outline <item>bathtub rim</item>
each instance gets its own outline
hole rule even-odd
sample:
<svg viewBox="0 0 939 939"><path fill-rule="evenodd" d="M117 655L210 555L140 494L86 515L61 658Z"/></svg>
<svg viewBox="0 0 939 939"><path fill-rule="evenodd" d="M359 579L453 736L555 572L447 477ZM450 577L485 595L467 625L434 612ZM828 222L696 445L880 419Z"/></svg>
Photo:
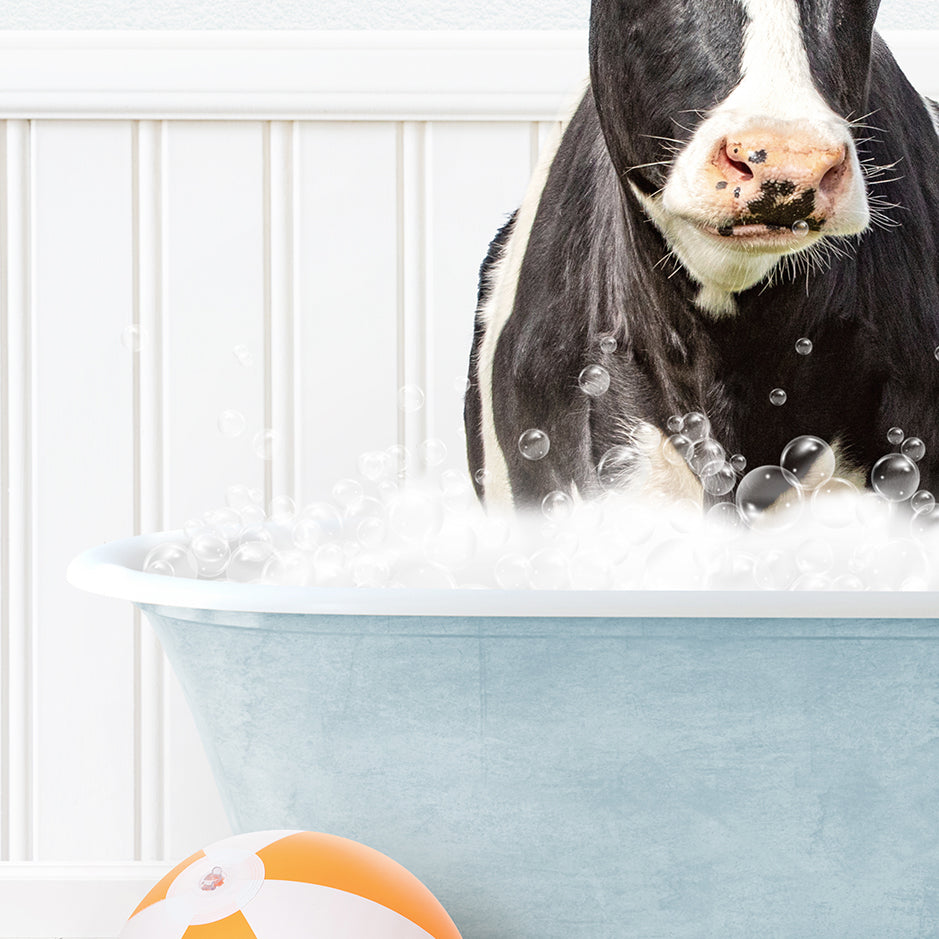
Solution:
<svg viewBox="0 0 939 939"><path fill-rule="evenodd" d="M774 618L939 619L939 593L890 591L825 592L708 590L636 591L521 590L324 588L259 585L168 577L139 570L146 553L158 543L186 538L181 530L133 536L103 544L82 552L69 565L66 574L69 584L91 593L153 606L255 613L488 617L571 617Z"/></svg>

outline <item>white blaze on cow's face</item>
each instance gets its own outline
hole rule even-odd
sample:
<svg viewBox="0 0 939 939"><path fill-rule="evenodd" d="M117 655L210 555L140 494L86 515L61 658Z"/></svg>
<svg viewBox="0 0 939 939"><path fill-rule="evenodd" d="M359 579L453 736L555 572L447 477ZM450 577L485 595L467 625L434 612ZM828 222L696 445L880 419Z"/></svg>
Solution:
<svg viewBox="0 0 939 939"><path fill-rule="evenodd" d="M748 20L743 39L740 82L721 103L711 110L674 161L662 193L654 197L639 196L681 263L701 286L698 305L716 315L734 311L733 293L755 285L770 273L784 255L804 250L826 237L858 234L868 226L870 218L863 176L847 120L830 109L813 82L803 38L797 0L740 0Z"/></svg>

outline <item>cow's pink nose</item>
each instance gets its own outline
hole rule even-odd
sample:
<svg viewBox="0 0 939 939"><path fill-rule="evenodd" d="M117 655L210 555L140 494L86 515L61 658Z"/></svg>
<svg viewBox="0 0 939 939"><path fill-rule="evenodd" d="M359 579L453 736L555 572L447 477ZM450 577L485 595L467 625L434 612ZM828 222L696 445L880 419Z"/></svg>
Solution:
<svg viewBox="0 0 939 939"><path fill-rule="evenodd" d="M851 166L845 145L816 142L801 136L782 135L774 131L757 129L737 136L729 136L719 144L713 159L718 176L717 188L723 190L738 214L773 215L773 210L798 197L818 219L826 218L830 214L841 193L847 189L851 173Z"/></svg>

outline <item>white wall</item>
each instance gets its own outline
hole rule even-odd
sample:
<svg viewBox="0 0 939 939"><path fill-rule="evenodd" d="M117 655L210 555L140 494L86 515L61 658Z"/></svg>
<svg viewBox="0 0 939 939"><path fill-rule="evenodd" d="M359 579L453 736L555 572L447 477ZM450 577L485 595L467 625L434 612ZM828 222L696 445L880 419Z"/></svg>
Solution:
<svg viewBox="0 0 939 939"><path fill-rule="evenodd" d="M477 0L410 0L397 4L382 0L280 0L258 4L257 0L202 0L198 4L183 0L45 0L41 3L24 4L19 0L1 0L0 5L0 29L294 29L585 29L589 10L589 0L515 0L511 3L494 3ZM939 7L934 0L883 0L880 21L881 29L939 28Z"/></svg>

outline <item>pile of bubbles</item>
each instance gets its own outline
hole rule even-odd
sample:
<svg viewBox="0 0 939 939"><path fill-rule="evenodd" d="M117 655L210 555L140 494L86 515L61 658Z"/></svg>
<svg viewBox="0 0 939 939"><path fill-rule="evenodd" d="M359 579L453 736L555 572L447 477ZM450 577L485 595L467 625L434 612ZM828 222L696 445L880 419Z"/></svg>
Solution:
<svg viewBox="0 0 939 939"><path fill-rule="evenodd" d="M172 576L264 584L320 587L562 589L682 589L923 590L939 588L939 516L932 494L920 489L917 463L925 453L923 442L893 427L887 441L895 448L874 465L869 490L836 475L836 454L826 441L808 435L795 438L782 451L778 465L747 469L741 454L727 455L710 434L706 417L696 412L671 419L664 457L684 460L709 492L725 498L705 511L691 500L663 501L638 496L648 454L631 444L599 461L597 493L588 499L561 490L546 494L539 510L504 514L483 511L467 473L446 467L446 448L441 440L427 440L416 455L399 446L361 454L357 477L337 480L328 498L298 508L289 497L275 497L266 508L261 492L240 484L227 488L224 505L188 522L180 534L152 549L142 565L145 571ZM423 468L419 479L412 479L413 462Z"/></svg>

